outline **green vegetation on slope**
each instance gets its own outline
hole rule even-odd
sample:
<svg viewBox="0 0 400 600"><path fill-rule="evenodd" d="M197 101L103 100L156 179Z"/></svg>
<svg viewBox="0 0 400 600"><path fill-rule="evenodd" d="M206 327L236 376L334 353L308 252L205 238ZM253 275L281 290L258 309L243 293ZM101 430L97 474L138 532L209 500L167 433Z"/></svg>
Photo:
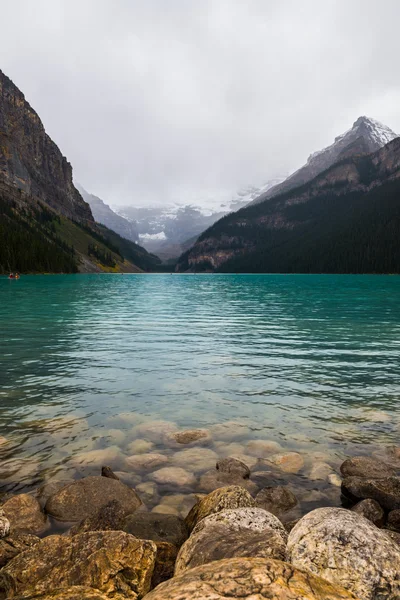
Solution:
<svg viewBox="0 0 400 600"><path fill-rule="evenodd" d="M121 254L128 260L144 271L156 271L160 269L161 261L157 256L148 252L142 247L134 242L133 242L122 237L117 233L98 223L97 226L99 230L103 235L113 246L118 248Z"/></svg>

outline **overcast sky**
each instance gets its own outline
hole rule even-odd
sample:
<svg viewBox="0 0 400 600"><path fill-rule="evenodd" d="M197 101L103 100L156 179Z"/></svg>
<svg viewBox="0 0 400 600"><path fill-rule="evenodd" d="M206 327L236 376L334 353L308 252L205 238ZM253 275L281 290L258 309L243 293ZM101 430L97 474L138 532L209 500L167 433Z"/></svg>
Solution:
<svg viewBox="0 0 400 600"><path fill-rule="evenodd" d="M311 152L331 143L334 137L346 129L362 114L376 118L400 133L399 0L160 0L0 0L2 29L0 50L1 68L23 92L41 118L49 134L73 165L75 180L113 205L180 202L193 202L291 172L303 163Z"/></svg>

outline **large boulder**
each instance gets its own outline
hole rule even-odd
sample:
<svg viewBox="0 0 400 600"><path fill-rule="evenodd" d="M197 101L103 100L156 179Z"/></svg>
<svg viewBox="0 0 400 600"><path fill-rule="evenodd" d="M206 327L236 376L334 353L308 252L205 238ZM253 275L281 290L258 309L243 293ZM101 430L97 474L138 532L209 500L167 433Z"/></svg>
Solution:
<svg viewBox="0 0 400 600"><path fill-rule="evenodd" d="M255 499L258 506L266 510L279 517L294 508L298 503L296 496L287 487L281 486L276 486L274 487L267 487L263 489L257 494Z"/></svg>
<svg viewBox="0 0 400 600"><path fill-rule="evenodd" d="M215 490L197 502L190 511L185 520L186 525L191 532L196 524L204 518L210 515L226 509L255 507L255 502L251 495L242 487L238 486L227 486Z"/></svg>
<svg viewBox="0 0 400 600"><path fill-rule="evenodd" d="M271 559L249 558L238 558L215 561L190 570L160 585L146 596L146 600L254 600L354 600L354 596L344 590L308 572L302 571L287 563Z"/></svg>
<svg viewBox="0 0 400 600"><path fill-rule="evenodd" d="M4 503L2 507L4 514L10 521L10 529L12 533L21 533L42 534L48 527L48 522L46 516L42 511L39 501L33 496L28 494L21 494L11 497L8 501Z"/></svg>
<svg viewBox="0 0 400 600"><path fill-rule="evenodd" d="M61 521L68 522L80 521L96 512L109 502L116 499L120 504L125 515L134 512L142 503L139 497L134 490L117 480L100 476L89 476L68 485L49 497L46 503L45 508L46 512L55 518Z"/></svg>
<svg viewBox="0 0 400 600"><path fill-rule="evenodd" d="M340 471L344 477L353 476L368 478L379 478L395 476L396 474L396 470L382 461L373 458L362 456L357 456L346 460L341 464Z"/></svg>
<svg viewBox="0 0 400 600"><path fill-rule="evenodd" d="M365 499L356 504L351 510L356 513L362 516L370 521L376 526L380 528L383 526L385 519L385 514L379 503L374 500L370 499Z"/></svg>
<svg viewBox="0 0 400 600"><path fill-rule="evenodd" d="M125 517L125 513L122 506L118 500L112 500L102 507L96 512L88 516L70 530L70 535L75 535L79 533L84 533L90 531L111 531L122 530Z"/></svg>
<svg viewBox="0 0 400 600"><path fill-rule="evenodd" d="M21 533L10 535L3 539L0 539L0 568L4 566L12 559L20 553L30 548L40 542L40 538L34 535Z"/></svg>
<svg viewBox="0 0 400 600"><path fill-rule="evenodd" d="M348 476L342 482L342 495L353 502L369 498L377 501L381 507L388 511L400 509L400 477L390 477L379 479L374 479L352 476Z"/></svg>
<svg viewBox="0 0 400 600"><path fill-rule="evenodd" d="M155 543L157 548L156 561L152 577L151 588L155 587L161 583L173 577L174 573L175 564L178 552L178 548L172 543L163 541L156 541Z"/></svg>
<svg viewBox="0 0 400 600"><path fill-rule="evenodd" d="M287 549L287 559L296 567L305 569L352 592L359 600L397 600L400 596L400 550L383 531L376 528L371 522L355 513L341 508L321 508L310 512L299 521L289 534Z"/></svg>
<svg viewBox="0 0 400 600"><path fill-rule="evenodd" d="M156 542L170 542L179 548L188 537L188 532L184 521L176 515L156 513L137 512L126 517L122 526L122 530L133 535L138 538L152 540Z"/></svg>
<svg viewBox="0 0 400 600"><path fill-rule="evenodd" d="M0 590L4 590L7 598L40 594L45 595L58 588L81 585L96 589L116 600L122 600L123 598L140 599L149 591L156 558L156 547L153 541L139 540L121 531L91 532L76 535L71 537L55 535L44 538L40 543L15 557L0 571Z"/></svg>
<svg viewBox="0 0 400 600"><path fill-rule="evenodd" d="M275 516L260 508L239 508L225 510L205 518L197 524L188 540L184 543L179 553L175 567L175 576L189 569L217 560L228 558L247 557L274 558L283 560L285 556L287 533L281 522Z"/></svg>

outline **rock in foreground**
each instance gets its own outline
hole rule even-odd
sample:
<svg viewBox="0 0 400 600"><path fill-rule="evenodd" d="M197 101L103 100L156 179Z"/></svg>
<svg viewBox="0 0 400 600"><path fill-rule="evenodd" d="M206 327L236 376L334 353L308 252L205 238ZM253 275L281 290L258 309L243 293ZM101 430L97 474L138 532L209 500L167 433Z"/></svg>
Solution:
<svg viewBox="0 0 400 600"><path fill-rule="evenodd" d="M168 542L180 547L187 538L188 534L187 529L182 519L177 516L168 514L138 512L127 516L123 524L122 529L126 532L131 534L140 539L149 539L158 542Z"/></svg>
<svg viewBox="0 0 400 600"><path fill-rule="evenodd" d="M390 477L379 479L375 479L352 476L348 476L342 482L342 493L344 497L356 502L360 500L369 498L377 501L381 507L388 511L400 509L400 477Z"/></svg>
<svg viewBox="0 0 400 600"><path fill-rule="evenodd" d="M228 509L251 507L255 507L255 502L251 495L243 488L239 486L227 486L216 490L212 492L195 504L187 516L185 522L189 531L192 531L196 524L204 518L212 514L217 513L223 510Z"/></svg>
<svg viewBox="0 0 400 600"><path fill-rule="evenodd" d="M104 594L98 590L84 586L71 586L71 587L54 590L44 595L24 596L24 600L109 600L109 596ZM20 600L21 596L15 599Z"/></svg>
<svg viewBox="0 0 400 600"><path fill-rule="evenodd" d="M339 585L352 592L361 600L398 600L400 596L400 550L383 531L378 529L366 519L348 510L337 508L321 508L311 512L301 519L289 534L287 549L287 559L296 567L306 569L335 584Z"/></svg>
<svg viewBox="0 0 400 600"><path fill-rule="evenodd" d="M311 574L297 569L287 563L270 559L246 558L236 558L217 561L190 570L162 584L146 596L146 600L257 600L349 600L355 597L343 589L335 586Z"/></svg>
<svg viewBox="0 0 400 600"><path fill-rule="evenodd" d="M346 460L341 464L340 471L344 477L353 476L368 478L379 478L395 476L397 471L382 461L373 458L362 456L357 456Z"/></svg>
<svg viewBox="0 0 400 600"><path fill-rule="evenodd" d="M120 531L110 532L91 532L69 537L55 535L47 537L34 547L18 555L0 571L0 590L5 592L7 598L14 598L20 595L24 596L45 595L58 588L66 588L79 585L94 588L116 600L127 598L135 600L141 598L149 591L156 558L156 546L152 541L139 540L130 535Z"/></svg>
<svg viewBox="0 0 400 600"><path fill-rule="evenodd" d="M134 512L142 503L135 491L124 484L120 481L102 476L89 476L68 485L49 497L46 503L45 510L52 516L61 521L72 522L80 521L96 512L109 502L116 499L120 504L125 515Z"/></svg>
<svg viewBox="0 0 400 600"><path fill-rule="evenodd" d="M41 509L39 501L29 494L19 494L11 498L2 506L5 516L9 519L12 533L21 533L40 534L44 532L48 526L47 519Z"/></svg>

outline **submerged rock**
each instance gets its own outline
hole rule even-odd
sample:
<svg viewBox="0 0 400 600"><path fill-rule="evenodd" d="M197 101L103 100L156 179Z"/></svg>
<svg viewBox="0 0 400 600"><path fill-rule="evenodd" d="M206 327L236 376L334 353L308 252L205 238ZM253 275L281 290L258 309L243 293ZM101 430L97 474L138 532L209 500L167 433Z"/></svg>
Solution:
<svg viewBox="0 0 400 600"><path fill-rule="evenodd" d="M147 440L141 439L137 439L133 441L127 446L127 451L132 455L148 453L153 449L154 445L154 443Z"/></svg>
<svg viewBox="0 0 400 600"><path fill-rule="evenodd" d="M123 598L140 599L149 591L156 558L156 547L154 542L137 539L130 535L120 531L101 531L80 534L70 537L56 535L45 538L38 544L15 557L0 571L0 588L6 592L8 598L14 598L20 594L24 596L50 594L54 589L80 585L94 588L114 599L122 600Z"/></svg>
<svg viewBox="0 0 400 600"><path fill-rule="evenodd" d="M141 483L136 486L136 490L142 500L145 504L153 504L159 501L159 497L158 488L156 482L146 481Z"/></svg>
<svg viewBox="0 0 400 600"><path fill-rule="evenodd" d="M180 467L164 467L150 474L149 477L157 483L161 485L171 485L179 487L193 487L196 482L194 475L186 470Z"/></svg>
<svg viewBox="0 0 400 600"><path fill-rule="evenodd" d="M142 438L151 442L158 444L162 443L167 437L167 436L176 431L178 428L176 424L172 422L161 420L156 420L152 421L147 421L137 425L132 429L132 433L134 437L138 438Z"/></svg>
<svg viewBox="0 0 400 600"><path fill-rule="evenodd" d="M304 465L304 459L299 453L295 452L289 452L285 453L275 454L267 458L269 462L277 466L281 470L286 473L291 473L296 474Z"/></svg>
<svg viewBox="0 0 400 600"><path fill-rule="evenodd" d="M48 523L46 515L42 511L39 501L35 497L28 494L21 494L11 497L8 501L4 503L2 507L4 514L10 522L11 530L12 533L22 532L34 534L42 534L48 527Z"/></svg>
<svg viewBox="0 0 400 600"><path fill-rule="evenodd" d="M400 509L400 477L390 477L379 479L374 479L352 476L345 478L342 482L342 493L344 497L349 499L354 502L364 499L370 498L377 501L381 507L388 511Z"/></svg>
<svg viewBox="0 0 400 600"><path fill-rule="evenodd" d="M284 559L287 539L287 533L281 522L273 515L260 508L238 508L225 510L205 518L196 525L189 538L183 545L179 553L175 568L175 575L180 574L184 571L215 560L238 557L255 557Z"/></svg>
<svg viewBox="0 0 400 600"><path fill-rule="evenodd" d="M296 496L286 487L282 486L278 486L274 487L267 487L261 490L257 495L255 499L257 506L258 506L266 510L279 517L294 508L298 503Z"/></svg>
<svg viewBox="0 0 400 600"><path fill-rule="evenodd" d="M228 473L224 473L213 469L208 471L201 476L199 482L199 488L200 490L208 493L219 488L235 485L243 487L252 494L256 494L259 488L254 482L249 479L244 479L240 476Z"/></svg>
<svg viewBox="0 0 400 600"><path fill-rule="evenodd" d="M40 542L40 538L34 535L28 534L16 534L7 536L6 538L0 540L0 568L4 566L12 559L20 553L29 548L30 548Z"/></svg>
<svg viewBox="0 0 400 600"><path fill-rule="evenodd" d="M207 448L189 448L175 453L172 458L172 463L178 467L181 467L189 470L192 472L200 472L215 467L218 457L216 453L212 450Z"/></svg>
<svg viewBox="0 0 400 600"><path fill-rule="evenodd" d="M308 570L333 583L341 586L350 591L361 600L397 600L400 596L400 548L395 545L383 531L376 528L371 522L355 513L339 508L321 508L313 511L302 518L289 534L287 549L287 558L294 566Z"/></svg>
<svg viewBox="0 0 400 600"><path fill-rule="evenodd" d="M128 467L139 470L151 470L167 463L168 461L168 457L164 455L155 453L144 453L130 456L126 458L126 462Z"/></svg>
<svg viewBox="0 0 400 600"><path fill-rule="evenodd" d="M146 600L265 600L355 600L353 596L341 588L331 584L310 573L299 570L287 563L271 559L249 558L237 558L215 561L199 567L191 569L182 574L160 585L146 596Z"/></svg>
<svg viewBox="0 0 400 600"><path fill-rule="evenodd" d="M148 513L137 512L126 517L122 526L122 530L140 539L147 539L159 542L169 542L179 547L184 543L188 536L188 531L183 519L173 515L166 514Z"/></svg>
<svg viewBox="0 0 400 600"><path fill-rule="evenodd" d="M395 476L397 471L382 461L373 458L362 456L358 456L345 460L341 465L340 470L343 476L346 477L352 476L368 478L381 478Z"/></svg>
<svg viewBox="0 0 400 600"><path fill-rule="evenodd" d="M246 453L252 456L259 458L264 458L269 456L275 454L282 452L282 448L279 443L273 441L263 440L250 440L246 445Z"/></svg>
<svg viewBox="0 0 400 600"><path fill-rule="evenodd" d="M382 508L379 503L374 500L370 499L365 499L355 505L351 510L356 513L362 516L370 521L376 526L380 528L383 526L385 518L385 514Z"/></svg>
<svg viewBox="0 0 400 600"><path fill-rule="evenodd" d="M109 502L116 499L120 504L125 514L133 513L142 503L135 491L124 484L120 481L99 476L89 476L68 485L49 497L46 503L45 510L52 516L61 521L72 522L84 519L100 509Z"/></svg>
<svg viewBox="0 0 400 600"><path fill-rule="evenodd" d="M210 515L221 511L227 509L251 507L255 507L255 502L251 495L242 487L238 486L229 486L215 490L197 502L186 517L185 522L189 530L192 531L196 524L206 517Z"/></svg>
<svg viewBox="0 0 400 600"><path fill-rule="evenodd" d="M175 443L175 445L186 445L196 443L207 443L211 441L210 432L206 429L194 429L190 430L179 431L172 433L168 436L168 440Z"/></svg>
<svg viewBox="0 0 400 600"><path fill-rule="evenodd" d="M229 457L218 460L216 467L217 471L222 475L226 475L233 476L237 478L248 479L250 475L250 469L246 464L239 460L232 457Z"/></svg>

